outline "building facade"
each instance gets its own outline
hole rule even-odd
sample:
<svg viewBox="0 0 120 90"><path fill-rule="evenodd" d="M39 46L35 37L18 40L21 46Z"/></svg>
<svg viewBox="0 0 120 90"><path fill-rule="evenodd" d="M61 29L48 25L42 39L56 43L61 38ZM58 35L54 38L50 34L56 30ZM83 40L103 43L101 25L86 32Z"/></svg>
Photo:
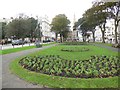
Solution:
<svg viewBox="0 0 120 90"><path fill-rule="evenodd" d="M115 26L114 26L114 20L109 20L106 25L106 31L105 31L105 41L106 43L113 43L113 44L115 43L115 31L114 30L115 30ZM100 28L97 27L96 29L96 32L95 33L96 42L102 42L102 34ZM120 23L118 27L117 33L118 32L118 38L120 38L119 35L120 35ZM118 40L119 40L119 39Z"/></svg>
<svg viewBox="0 0 120 90"><path fill-rule="evenodd" d="M48 40L53 40L51 39L55 38L55 33L53 32L51 32L51 28L50 23L47 16L43 16L45 17L39 17L38 22L39 20L40 26L40 27L42 34L41 41Z"/></svg>

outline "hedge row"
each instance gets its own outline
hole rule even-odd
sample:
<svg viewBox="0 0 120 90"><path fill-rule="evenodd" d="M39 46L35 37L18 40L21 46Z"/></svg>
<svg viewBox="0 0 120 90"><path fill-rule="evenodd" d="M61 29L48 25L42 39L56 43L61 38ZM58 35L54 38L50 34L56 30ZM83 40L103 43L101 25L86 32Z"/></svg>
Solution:
<svg viewBox="0 0 120 90"><path fill-rule="evenodd" d="M90 49L86 47L65 47L61 49L61 51L72 52L80 52L89 51Z"/></svg>
<svg viewBox="0 0 120 90"><path fill-rule="evenodd" d="M85 42L64 42L63 45L87 45L87 43Z"/></svg>

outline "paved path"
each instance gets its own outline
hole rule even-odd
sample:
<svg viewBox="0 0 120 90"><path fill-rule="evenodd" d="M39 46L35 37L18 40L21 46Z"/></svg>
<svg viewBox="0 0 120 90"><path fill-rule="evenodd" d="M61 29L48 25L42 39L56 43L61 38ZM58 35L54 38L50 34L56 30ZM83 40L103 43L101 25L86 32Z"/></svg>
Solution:
<svg viewBox="0 0 120 90"><path fill-rule="evenodd" d="M32 46L36 44L34 43L29 43L31 44L27 43L22 46L23 45L14 45L14 48L18 48L28 46ZM1 49L1 50L13 48L12 44L9 44L5 45L0 45ZM53 42L49 42L47 43L39 43L42 44L48 44Z"/></svg>
<svg viewBox="0 0 120 90"><path fill-rule="evenodd" d="M120 47L119 49L117 48L112 47L105 45L101 44L97 44L93 43L95 44L91 44L97 46L111 50L116 52L120 52Z"/></svg>
<svg viewBox="0 0 120 90"><path fill-rule="evenodd" d="M25 55L32 53L36 51L38 51L43 49L50 48L50 47L55 46L55 44L53 45L45 46L41 48L38 48L27 50L22 51L14 53L8 54L2 56L2 88L42 88L42 86L38 85L34 85L31 83L29 83L19 78L13 74L12 75L9 69L9 66L10 62L19 57Z"/></svg>

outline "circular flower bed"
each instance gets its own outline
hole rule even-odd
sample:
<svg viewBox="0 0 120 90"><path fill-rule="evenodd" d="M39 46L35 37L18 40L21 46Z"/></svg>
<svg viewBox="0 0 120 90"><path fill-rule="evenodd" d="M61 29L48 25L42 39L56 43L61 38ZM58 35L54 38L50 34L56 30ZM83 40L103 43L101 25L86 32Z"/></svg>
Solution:
<svg viewBox="0 0 120 90"><path fill-rule="evenodd" d="M51 75L60 76L76 78L93 78L97 77L102 78L113 76L117 76L120 75L119 71L117 70L120 70L120 67L118 63L118 57L116 56L109 56L111 57L105 56L90 56L92 57L88 60L66 60L61 58L61 57L53 55L45 55L47 56L42 56L26 57L22 58L19 62L19 63L22 67L32 71L36 71L37 72L46 74Z"/></svg>
<svg viewBox="0 0 120 90"><path fill-rule="evenodd" d="M89 51L89 49L85 47L64 47L66 48L62 48L61 51L74 52L80 52Z"/></svg>

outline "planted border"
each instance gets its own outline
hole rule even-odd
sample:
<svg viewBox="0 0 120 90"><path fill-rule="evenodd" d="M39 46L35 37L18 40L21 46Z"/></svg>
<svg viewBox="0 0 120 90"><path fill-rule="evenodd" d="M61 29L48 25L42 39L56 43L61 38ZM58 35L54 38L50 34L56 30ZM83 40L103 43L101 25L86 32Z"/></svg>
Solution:
<svg viewBox="0 0 120 90"><path fill-rule="evenodd" d="M120 72L120 66L118 64L118 57L116 56L112 57L114 56L109 57L107 56L90 56L92 57L88 60L82 60L84 61L78 60L66 60L61 58L60 56L56 55L49 55L41 56L37 55L39 56L30 57L30 56L22 58L19 62L20 65L24 68L28 69L28 70L37 72L49 75L60 76L66 77L79 78L103 78L116 76L120 75L119 70Z"/></svg>

